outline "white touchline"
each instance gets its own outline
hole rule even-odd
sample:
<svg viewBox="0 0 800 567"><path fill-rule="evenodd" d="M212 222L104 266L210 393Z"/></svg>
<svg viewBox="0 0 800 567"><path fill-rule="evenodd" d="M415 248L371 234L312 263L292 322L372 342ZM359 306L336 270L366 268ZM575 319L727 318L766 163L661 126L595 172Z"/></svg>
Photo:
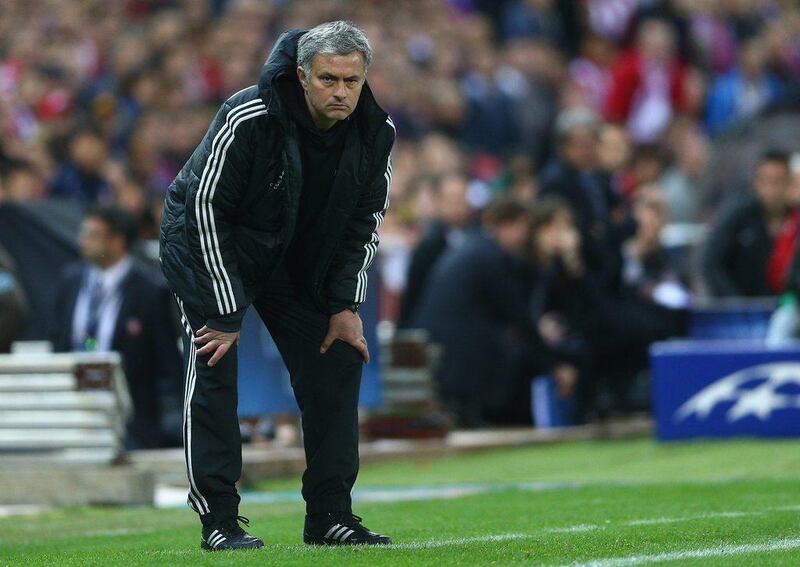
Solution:
<svg viewBox="0 0 800 567"><path fill-rule="evenodd" d="M601 559L579 564L571 563L570 567L620 567L640 565L650 563L676 561L688 559L700 559L725 556L750 554L795 549L800 548L800 538L772 540L756 544L745 544L718 546L706 548L685 550L657 554Z"/></svg>
<svg viewBox="0 0 800 567"><path fill-rule="evenodd" d="M116 528L96 530L86 531L78 534L77 537L87 538L102 537L108 537L132 535L139 535L153 533L157 531L155 528L128 528L122 527L120 528ZM70 538L76 538L73 534Z"/></svg>
<svg viewBox="0 0 800 567"><path fill-rule="evenodd" d="M602 526L595 524L580 524L576 525L563 527L545 528L544 531L551 533L570 533L583 532L594 531L602 528Z"/></svg>
<svg viewBox="0 0 800 567"><path fill-rule="evenodd" d="M666 524L687 522L698 520L725 518L735 518L757 516L769 513L797 511L800 507L796 505L773 507L752 511L728 511L712 512L686 516L646 518L619 522L608 522L604 524L581 524L569 526L544 528L545 533L564 533L583 532L604 529L613 526L629 526L627 527Z"/></svg>
<svg viewBox="0 0 800 567"><path fill-rule="evenodd" d="M765 510L745 512L746 511L731 511L704 513L691 516L675 517L667 517L649 518L627 521L622 525L632 526L655 525L659 524L678 523L688 521L705 519L726 518L732 518L745 517L757 515L762 515L767 512L780 511L773 508Z"/></svg>
<svg viewBox="0 0 800 567"><path fill-rule="evenodd" d="M453 546L466 545L477 543L496 542L523 539L534 537L530 534L510 533L500 534L459 538L440 540L433 540L420 542L395 544L390 546L385 546L386 550L397 549L428 549Z"/></svg>

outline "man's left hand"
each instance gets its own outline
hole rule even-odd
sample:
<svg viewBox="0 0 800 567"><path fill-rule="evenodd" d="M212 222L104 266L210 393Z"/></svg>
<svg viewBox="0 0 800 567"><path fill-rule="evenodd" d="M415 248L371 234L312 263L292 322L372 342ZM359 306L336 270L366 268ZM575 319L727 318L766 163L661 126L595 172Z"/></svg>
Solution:
<svg viewBox="0 0 800 567"><path fill-rule="evenodd" d="M328 332L321 345L320 349L320 353L325 354L336 339L341 340L353 346L361 355L366 364L370 360L367 342L363 334L363 329L362 322L358 314L348 310L344 310L330 317Z"/></svg>

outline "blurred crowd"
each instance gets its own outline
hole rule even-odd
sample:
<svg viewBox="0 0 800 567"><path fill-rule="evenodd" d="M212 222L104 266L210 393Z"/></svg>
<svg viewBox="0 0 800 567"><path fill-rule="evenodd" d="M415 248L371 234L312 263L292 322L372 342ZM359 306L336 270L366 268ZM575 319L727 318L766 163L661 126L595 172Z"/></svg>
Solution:
<svg viewBox="0 0 800 567"><path fill-rule="evenodd" d="M282 31L336 19L351 19L366 31L377 56L367 78L376 97L397 125L391 210L381 230L382 316L403 328L423 326L440 342L456 341L445 353L440 381L462 423L474 424L513 412L519 386L512 378L498 400L481 400L480 360L464 365L471 340L463 330L496 340L490 359L507 363L507 376L552 373L564 395L581 391L584 416L597 406L598 384L625 384L646 366L647 343L686 332L686 312L695 293L737 296L779 295L790 290L797 229L798 164L787 147L760 148L752 195L732 206L703 188L715 142L795 91L800 75L800 9L792 0L235 0L6 0L0 4L0 201L70 200L83 206L115 205L135 215L141 239L156 238L165 189L198 143L222 100L255 82L274 41ZM698 256L663 243L666 225L700 224L711 227L708 249ZM505 269L516 289L484 288L482 278L500 281ZM471 374L472 386L447 373Z"/></svg>

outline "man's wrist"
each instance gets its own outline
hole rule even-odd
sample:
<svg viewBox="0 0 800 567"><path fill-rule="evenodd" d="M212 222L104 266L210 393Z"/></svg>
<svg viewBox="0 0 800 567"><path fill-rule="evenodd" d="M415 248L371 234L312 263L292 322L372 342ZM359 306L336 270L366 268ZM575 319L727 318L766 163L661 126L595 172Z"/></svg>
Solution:
<svg viewBox="0 0 800 567"><path fill-rule="evenodd" d="M340 313L344 311L349 311L357 315L359 308L360 304L356 303L331 302L329 314L334 315Z"/></svg>

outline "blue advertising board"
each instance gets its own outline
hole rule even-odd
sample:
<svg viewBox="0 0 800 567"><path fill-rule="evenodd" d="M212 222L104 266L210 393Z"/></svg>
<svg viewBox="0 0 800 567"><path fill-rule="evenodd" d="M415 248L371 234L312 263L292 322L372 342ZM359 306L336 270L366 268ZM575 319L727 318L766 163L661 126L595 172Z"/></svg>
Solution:
<svg viewBox="0 0 800 567"><path fill-rule="evenodd" d="M289 374L282 360L275 344L254 308L250 308L244 317L239 348L239 416L243 418L274 414L299 413L293 394ZM370 346L370 363L364 366L359 403L363 407L377 407L381 401L381 387L379 374L380 362L379 345L376 332L378 320L379 273L374 265L369 274L369 283L366 300L361 306L359 312L363 323L365 336Z"/></svg>
<svg viewBox="0 0 800 567"><path fill-rule="evenodd" d="M760 340L766 337L770 319L778 304L776 298L746 299L728 298L720 299L706 300L692 309L690 332L690 336L695 339L745 339Z"/></svg>
<svg viewBox="0 0 800 567"><path fill-rule="evenodd" d="M676 341L654 344L650 351L653 382L653 404L657 428L657 437L661 440L674 440L701 437L800 437L800 343L793 342L779 348L767 348L762 341Z"/></svg>

